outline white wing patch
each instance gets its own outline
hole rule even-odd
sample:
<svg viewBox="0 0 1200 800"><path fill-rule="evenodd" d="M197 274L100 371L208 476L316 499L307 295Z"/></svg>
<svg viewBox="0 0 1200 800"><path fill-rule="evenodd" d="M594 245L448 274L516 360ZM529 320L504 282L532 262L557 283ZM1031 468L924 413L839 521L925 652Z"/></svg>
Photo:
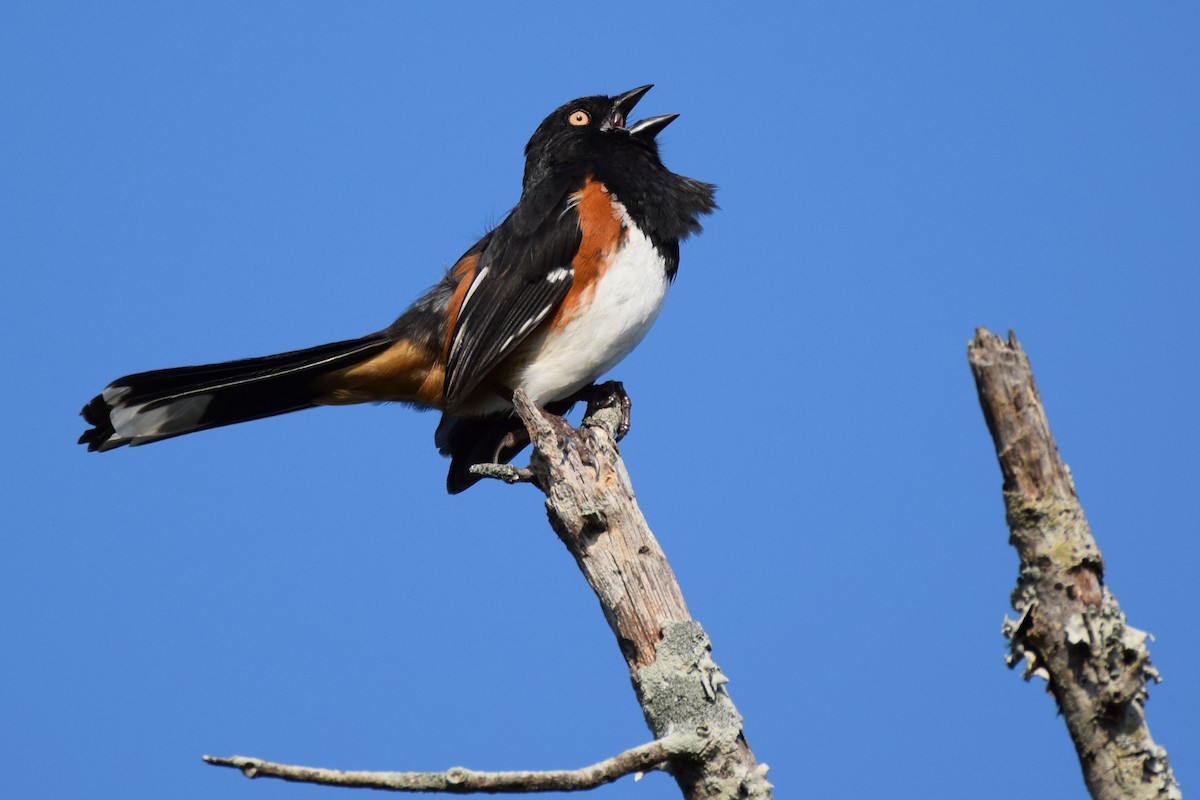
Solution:
<svg viewBox="0 0 1200 800"><path fill-rule="evenodd" d="M460 316L463 310L468 304L472 296L482 281L489 271L491 267L485 267L475 275L459 309Z"/></svg>
<svg viewBox="0 0 1200 800"><path fill-rule="evenodd" d="M526 320L518 329L514 334L507 337L499 350L506 352L513 341L524 336L530 329L534 327L542 321L554 306L546 306L536 315Z"/></svg>

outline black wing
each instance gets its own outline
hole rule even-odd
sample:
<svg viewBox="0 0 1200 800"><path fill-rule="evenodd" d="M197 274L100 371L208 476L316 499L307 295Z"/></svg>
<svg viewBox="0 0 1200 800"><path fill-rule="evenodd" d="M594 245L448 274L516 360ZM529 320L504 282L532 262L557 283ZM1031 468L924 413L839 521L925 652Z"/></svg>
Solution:
<svg viewBox="0 0 1200 800"><path fill-rule="evenodd" d="M458 314L450 345L444 389L445 407L451 413L468 397L505 356L509 354L555 310L571 288L573 279L572 262L582 240L574 193L564 192L558 204L536 225L521 224L530 218L525 209L519 209L495 230L479 262Z"/></svg>

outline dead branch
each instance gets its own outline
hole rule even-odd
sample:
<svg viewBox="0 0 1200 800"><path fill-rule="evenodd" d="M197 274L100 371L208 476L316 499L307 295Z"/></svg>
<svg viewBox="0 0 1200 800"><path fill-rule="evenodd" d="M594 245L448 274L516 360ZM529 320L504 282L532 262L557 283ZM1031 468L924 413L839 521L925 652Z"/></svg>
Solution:
<svg viewBox="0 0 1200 800"><path fill-rule="evenodd" d="M629 667L631 680L650 730L659 738L696 733L703 745L695 752L674 757L665 768L674 775L686 798L770 798L772 789L742 734L741 718L724 687L727 680L711 657L711 645L700 624L691 618L670 565L637 506L631 482L615 442L623 430L628 402L619 383L607 384L608 405L590 411L579 429L573 429L559 418L546 414L520 392L513 401L535 447L529 466L536 484L544 491L550 524L570 551L598 599Z"/></svg>
<svg viewBox="0 0 1200 800"><path fill-rule="evenodd" d="M682 737L675 740L654 741L626 751L604 761L575 770L480 772L457 766L443 772L404 772L348 771L284 764L238 756L225 757L203 756L208 764L240 769L247 778L273 778L289 781L352 788L364 788L404 792L493 793L522 793L587 790L614 781L628 774L644 772L654 769L671 758L675 749L687 747Z"/></svg>
<svg viewBox="0 0 1200 800"><path fill-rule="evenodd" d="M711 643L699 624L691 618L672 570L636 504L630 481L615 444L624 429L628 400L618 384L607 385L610 403L589 412L579 430L540 409L519 391L513 402L535 446L529 469L489 464L474 468L476 473L513 483L533 482L544 492L551 525L569 549L598 598L629 667L632 683L655 740L592 766L572 771L478 772L459 767L441 773L345 771L274 763L254 758L204 756L206 763L239 769L248 777L270 777L296 782L413 792L533 792L589 789L634 772L663 768L673 775L688 800L770 800L772 787L766 780L766 765L758 764L742 735L741 718L725 690L726 679L711 657Z"/></svg>
<svg viewBox="0 0 1200 800"><path fill-rule="evenodd" d="M1103 583L1103 560L1080 506L1070 472L1060 457L1039 396L1028 359L1010 330L1007 343L981 327L967 349L985 419L994 442L1004 480L1003 490L1011 541L1018 551L1021 572L1011 601L1019 619L1005 621L1004 631L1010 642L1009 665L1024 662L1026 680L1037 674L1047 680L1076 747L1086 785L1094 799L1114 800L1182 798L1164 749L1153 742L1144 715L1148 680L1159 681L1146 645L1147 634L1127 625L1116 599Z"/></svg>

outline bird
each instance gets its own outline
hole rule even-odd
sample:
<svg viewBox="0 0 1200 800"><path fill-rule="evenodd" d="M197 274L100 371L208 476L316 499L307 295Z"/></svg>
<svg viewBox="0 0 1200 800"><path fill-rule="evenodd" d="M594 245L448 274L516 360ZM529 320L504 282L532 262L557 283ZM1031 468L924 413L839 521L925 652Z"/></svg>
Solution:
<svg viewBox="0 0 1200 800"><path fill-rule="evenodd" d="M653 84L614 95L585 96L559 106L538 125L527 144L520 197L509 213L465 252L436 283L384 329L360 337L274 355L131 374L113 381L80 411L89 427L78 440L91 452L141 445L203 430L325 405L391 402L442 412L434 443L451 460L445 488L455 495L481 478L469 469L475 463L510 461L528 443L511 402L518 389L550 413L565 414L590 386L636 348L658 316L679 268L680 242L701 231L700 218L716 210L715 186L671 172L662 162L656 136L680 115L662 114L628 124L628 115Z"/></svg>

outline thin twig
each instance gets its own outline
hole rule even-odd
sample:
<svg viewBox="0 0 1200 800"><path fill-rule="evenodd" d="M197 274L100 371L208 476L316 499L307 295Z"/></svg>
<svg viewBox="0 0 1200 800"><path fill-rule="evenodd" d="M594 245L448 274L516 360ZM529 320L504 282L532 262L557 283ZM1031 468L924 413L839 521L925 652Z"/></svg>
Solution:
<svg viewBox="0 0 1200 800"><path fill-rule="evenodd" d="M347 771L278 763L240 756L220 757L205 755L204 760L209 764L240 769L247 778L269 777L293 782L405 792L490 793L519 793L587 790L614 781L623 776L659 768L670 760L679 743L669 737L632 748L604 761L575 770L483 772L455 766L443 772L403 772Z"/></svg>
<svg viewBox="0 0 1200 800"><path fill-rule="evenodd" d="M490 463L483 463L470 466L470 473L484 477L501 480L509 484L528 482L535 480L533 474L529 469L517 467L510 464Z"/></svg>

